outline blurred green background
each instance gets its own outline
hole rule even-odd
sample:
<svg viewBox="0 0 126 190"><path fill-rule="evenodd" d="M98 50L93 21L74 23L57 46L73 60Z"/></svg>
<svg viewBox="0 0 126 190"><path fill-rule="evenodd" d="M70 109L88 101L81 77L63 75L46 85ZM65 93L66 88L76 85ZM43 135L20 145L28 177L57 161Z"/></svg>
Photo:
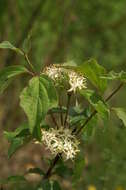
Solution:
<svg viewBox="0 0 126 190"><path fill-rule="evenodd" d="M82 64L86 60L93 57L97 59L98 63L104 66L108 71L113 70L117 71L126 70L126 0L112 0L108 1L104 0L57 0L53 1L49 0L38 0L34 1L18 0L0 0L0 42L4 40L9 41L16 46L22 48L26 47L26 39L30 37L29 57L38 72L45 64L56 63L60 63L68 61L73 61L78 64ZM120 121L119 122L113 114L109 123L105 123L104 126L95 126L95 130L93 134L84 145L84 155L86 159L86 162L82 178L78 183L78 189L81 190L88 188L89 185L93 185L100 190L111 190L116 189L120 186L126 190L126 185L126 130ZM0 98L0 136L1 140L0 147L0 169L1 167L0 177L6 177L11 174L20 173L24 171L31 166L44 167L41 161L42 153L43 153L42 148L32 144L29 145L17 153L15 157L8 161L7 156L7 149L8 145L6 141L3 137L3 130L7 129L11 130L16 128L18 125L25 117L22 111L19 107L19 100L18 96L22 88L27 82L26 78L23 80L18 78ZM0 50L0 65L1 69L6 66L17 64L25 64L23 58L14 54L9 51ZM126 107L126 91L124 87L113 99L110 103L115 106ZM68 181L64 182L64 179L60 179L61 183L64 187L64 189L71 189L71 185ZM108 94L116 87L117 83L111 83L109 88L105 94ZM31 179L36 178L34 175Z"/></svg>

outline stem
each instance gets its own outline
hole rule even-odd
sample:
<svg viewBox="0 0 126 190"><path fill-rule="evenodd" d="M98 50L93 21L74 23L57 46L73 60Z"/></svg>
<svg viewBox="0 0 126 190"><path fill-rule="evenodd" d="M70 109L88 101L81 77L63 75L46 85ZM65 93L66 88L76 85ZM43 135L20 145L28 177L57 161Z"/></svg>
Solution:
<svg viewBox="0 0 126 190"><path fill-rule="evenodd" d="M63 117L62 110L62 106L60 100L59 101L59 106L61 111L60 114L61 125L63 126Z"/></svg>
<svg viewBox="0 0 126 190"><path fill-rule="evenodd" d="M47 172L44 177L44 179L46 179L50 177L52 171L56 164L59 159L59 155L58 153L54 159L53 163L52 164L49 168ZM89 116L85 122L77 132L76 131L76 129L74 129L72 133L74 133L75 131L77 136L81 131L92 118L96 115L97 111L95 109L90 116ZM123 85L123 83L121 83L107 98L104 100L106 101L110 100L121 88Z"/></svg>
<svg viewBox="0 0 126 190"><path fill-rule="evenodd" d="M123 83L119 83L121 84L108 96L105 100L106 102L110 100L121 88L123 85Z"/></svg>
<svg viewBox="0 0 126 190"><path fill-rule="evenodd" d="M33 76L36 75L34 73L28 70L28 73Z"/></svg>
<svg viewBox="0 0 126 190"><path fill-rule="evenodd" d="M64 126L66 126L68 116L70 104L71 95L73 94L69 93L68 94L68 98L67 105L67 109L64 123Z"/></svg>
<svg viewBox="0 0 126 190"><path fill-rule="evenodd" d="M25 59L28 64L33 71L34 71L34 68L29 59L27 54L24 52L23 51Z"/></svg>
<svg viewBox="0 0 126 190"><path fill-rule="evenodd" d="M51 111L50 115L54 124L57 128L59 128L58 123L57 123L55 118L52 112Z"/></svg>
<svg viewBox="0 0 126 190"><path fill-rule="evenodd" d="M87 118L83 125L82 125L78 131L76 131L76 127L72 132L72 133L76 133L77 136L80 132L86 125L93 117L94 116L95 116L97 112L98 111L94 110L91 115Z"/></svg>
<svg viewBox="0 0 126 190"><path fill-rule="evenodd" d="M77 136L78 135L86 125L92 118L92 117L96 115L97 111L95 110L94 110L91 115L87 118L85 122L76 133L76 129L73 130L74 133L75 131ZM105 102L109 101L121 88L123 85L123 83L119 83L121 84L108 96L105 100Z"/></svg>
<svg viewBox="0 0 126 190"><path fill-rule="evenodd" d="M46 173L43 179L48 179L50 176L54 167L58 161L60 157L60 156L61 155L57 154L49 168Z"/></svg>

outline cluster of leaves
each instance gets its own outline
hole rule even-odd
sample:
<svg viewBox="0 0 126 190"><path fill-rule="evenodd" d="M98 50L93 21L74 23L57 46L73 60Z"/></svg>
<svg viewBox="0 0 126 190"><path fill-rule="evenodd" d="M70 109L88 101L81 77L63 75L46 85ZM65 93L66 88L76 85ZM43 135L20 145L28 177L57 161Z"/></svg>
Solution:
<svg viewBox="0 0 126 190"><path fill-rule="evenodd" d="M3 69L0 73L0 92L2 93L15 78L17 76L21 74L30 75L31 79L29 80L28 84L21 93L20 98L20 105L23 109L26 115L28 120L19 126L15 131L11 132L4 131L5 136L8 140L10 142L10 146L8 152L9 159L19 148L23 146L30 141L35 140L40 141L41 137L41 128L45 127L45 119L47 114L54 113L64 113L69 115L70 121L70 125L76 132L75 134L82 132L81 139L85 141L87 139L92 135L93 129L95 126L91 126L87 125L90 120L96 115L104 121L109 120L110 111L112 111L122 120L124 125L126 126L126 112L125 108L114 107L110 108L107 102L121 87L126 81L126 73L124 72L119 73L111 72L107 74L105 69L94 60L92 59L83 63L82 65L78 66L72 66L69 62L65 64L59 65L69 70L74 70L80 73L86 77L89 82L90 90L89 88L80 90L79 91L80 96L89 103L86 108L82 108L83 104L75 107L70 106L64 109L60 109L58 105L59 101L58 96L58 91L55 86L52 80L47 76L41 72L37 73L36 72L30 62L27 53L23 50L17 48L5 40L4 42L0 43L0 49L10 49L18 53L25 58L28 65L26 66L21 65L9 66ZM54 173L60 176L64 177L72 175L73 185L75 188L82 175L85 164L83 153L83 151L78 155L72 168L67 168L63 162L59 162L57 166L54 171ZM45 179L37 188L39 190L56 190L61 189L57 181L50 181L49 179ZM117 89L109 96L104 100L103 95L108 86L108 80L118 80L122 82ZM25 176L11 176L1 183L6 183L25 180ZM43 172L40 168L35 168L27 171L31 173L36 173L43 176L46 176L46 172ZM96 124L98 120L96 117Z"/></svg>

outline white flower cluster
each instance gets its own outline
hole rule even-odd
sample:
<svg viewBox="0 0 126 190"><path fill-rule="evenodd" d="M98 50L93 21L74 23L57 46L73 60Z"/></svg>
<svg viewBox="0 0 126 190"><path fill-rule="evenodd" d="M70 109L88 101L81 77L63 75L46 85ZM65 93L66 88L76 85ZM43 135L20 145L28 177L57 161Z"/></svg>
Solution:
<svg viewBox="0 0 126 190"><path fill-rule="evenodd" d="M65 160L72 159L73 161L78 151L79 153L78 145L79 143L75 136L70 133L72 132L68 129L66 129L62 127L59 129L50 128L47 132L45 129L42 129L42 139L43 143L47 146L47 150L48 148L54 156L55 155L59 153L62 153L63 158L65 158Z"/></svg>
<svg viewBox="0 0 126 190"><path fill-rule="evenodd" d="M44 73L45 74L49 76L52 80L56 80L60 78L61 76L62 71L61 68L58 68L52 65L53 66L46 67Z"/></svg>
<svg viewBox="0 0 126 190"><path fill-rule="evenodd" d="M82 90L80 89L86 88L86 78L83 76L74 71L70 71L66 70L63 68L56 67L54 66L49 66L51 67L46 67L44 73L46 74L55 81L55 80L60 79L62 78L63 74L66 74L68 77L70 88L69 90L68 88L68 92L72 92L73 91L75 93L77 89Z"/></svg>
<svg viewBox="0 0 126 190"><path fill-rule="evenodd" d="M69 83L71 87L68 91L71 92L71 91L76 92L77 89L82 90L80 89L86 88L86 78L81 75L80 75L74 71L70 71L68 74L69 78Z"/></svg>

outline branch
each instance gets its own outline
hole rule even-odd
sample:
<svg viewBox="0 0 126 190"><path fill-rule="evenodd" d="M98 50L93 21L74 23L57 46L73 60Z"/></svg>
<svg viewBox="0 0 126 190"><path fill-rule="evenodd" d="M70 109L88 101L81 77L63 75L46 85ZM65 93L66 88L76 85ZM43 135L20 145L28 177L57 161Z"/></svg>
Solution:
<svg viewBox="0 0 126 190"><path fill-rule="evenodd" d="M59 106L61 111L60 116L61 125L63 126L63 117L62 110L62 106L60 100L59 101Z"/></svg>
<svg viewBox="0 0 126 190"><path fill-rule="evenodd" d="M25 59L28 64L32 70L33 72L34 70L34 68L29 59L27 54L24 52L23 51Z"/></svg>
<svg viewBox="0 0 126 190"><path fill-rule="evenodd" d="M57 123L55 118L52 112L50 112L50 115L53 122L56 127L59 128L58 123Z"/></svg>
<svg viewBox="0 0 126 190"><path fill-rule="evenodd" d="M69 111L70 102L71 96L73 94L69 93L68 94L67 106L67 110L64 123L64 127L66 125Z"/></svg>
<svg viewBox="0 0 126 190"><path fill-rule="evenodd" d="M73 132L75 132L77 136L79 134L89 121L96 115L97 111L95 109L90 116L86 119L85 123L81 126L79 130L77 131L76 132L75 128ZM123 83L119 83L121 84L108 96L105 100L105 102L109 101L121 88L123 85Z"/></svg>
<svg viewBox="0 0 126 190"><path fill-rule="evenodd" d="M61 155L57 154L49 168L45 175L43 179L48 179L50 176L54 167L58 161L60 157L60 156Z"/></svg>
<svg viewBox="0 0 126 190"><path fill-rule="evenodd" d="M105 100L106 102L110 100L121 88L123 85L123 83L119 83L121 84L108 96Z"/></svg>
<svg viewBox="0 0 126 190"><path fill-rule="evenodd" d="M54 159L53 163L52 164L49 168L47 172L44 177L44 179L45 179L49 178L53 169L58 161L60 157L58 156L60 156L58 153ZM85 122L77 132L76 132L75 128L72 132L73 134L75 131L77 136L81 131L92 118L96 115L97 111L95 109L90 116L89 116ZM105 99L105 101L109 101L121 88L123 85L123 83L122 83Z"/></svg>

